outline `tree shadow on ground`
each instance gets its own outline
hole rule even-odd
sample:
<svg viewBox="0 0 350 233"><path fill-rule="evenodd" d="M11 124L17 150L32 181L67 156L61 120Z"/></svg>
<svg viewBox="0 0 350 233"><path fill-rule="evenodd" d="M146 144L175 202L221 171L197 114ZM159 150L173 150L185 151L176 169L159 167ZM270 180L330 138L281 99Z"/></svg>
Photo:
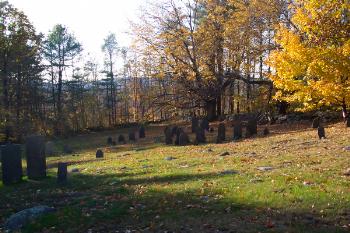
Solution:
<svg viewBox="0 0 350 233"><path fill-rule="evenodd" d="M70 182L65 186L56 186L54 178L45 180L40 183L26 183L0 189L1 201L0 215L7 217L14 211L19 210L40 204L44 204L56 207L58 211L54 214L49 215L26 227L23 232L86 232L90 229L93 232L228 232L348 232L349 229L342 228L340 223L349 220L349 214L330 219L311 211L270 208L261 203L252 201L253 204L243 203L236 199L224 198L218 190L206 193L199 189L186 187L186 182L199 181L212 181L222 176L216 173L184 174L163 176L139 177L145 173L135 173L124 173L105 175L93 175L79 174L70 177ZM161 189L167 184L183 185L183 190ZM343 209L350 210L350 204Z"/></svg>

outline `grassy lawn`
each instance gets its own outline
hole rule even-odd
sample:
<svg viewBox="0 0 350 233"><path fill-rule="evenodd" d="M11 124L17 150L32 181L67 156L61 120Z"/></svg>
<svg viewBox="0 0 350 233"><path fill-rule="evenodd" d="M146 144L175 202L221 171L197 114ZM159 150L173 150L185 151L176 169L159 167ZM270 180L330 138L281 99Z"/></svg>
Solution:
<svg viewBox="0 0 350 233"><path fill-rule="evenodd" d="M119 145L112 147L106 147L107 137L128 132L121 130L83 135L55 142L59 152L65 144L70 144L75 151L74 156L61 154L48 158L48 178L39 182L26 180L14 186L6 187L0 183L0 225L12 214L23 209L39 205L48 205L58 208L56 213L46 216L26 227L22 232L265 232L350 232L350 178L342 174L350 165L350 151L345 151L344 146L350 146L350 130L339 124L326 127L327 140L318 140L316 131L301 125L281 125L272 127L269 137L259 136L255 138L221 144L210 144L195 146L177 147L154 143L154 137L162 135L163 128L157 125L146 129L147 138L135 144ZM57 162L70 162L69 170L77 168L80 172L69 174L69 183L65 186L58 186L56 182ZM96 148L103 148L105 152L105 159L95 159ZM207 134L209 141L214 142L215 133ZM263 166L272 167L272 170L264 171L257 170ZM232 128L227 131L227 137L232 137ZM224 152L230 152L228 156L219 156ZM167 161L165 157L175 157Z"/></svg>

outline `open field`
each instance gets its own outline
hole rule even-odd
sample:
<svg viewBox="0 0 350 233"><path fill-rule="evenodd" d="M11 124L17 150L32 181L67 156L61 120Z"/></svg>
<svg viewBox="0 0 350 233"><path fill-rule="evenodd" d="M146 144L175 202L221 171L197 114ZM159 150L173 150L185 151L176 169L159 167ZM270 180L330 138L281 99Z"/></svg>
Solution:
<svg viewBox="0 0 350 233"><path fill-rule="evenodd" d="M326 128L327 139L318 140L316 131L304 125L279 125L271 128L271 135L265 137L261 136L236 142L181 147L169 146L154 142L155 137L164 134L161 126L146 128L147 138L135 144L119 145L112 147L106 147L107 137L129 131L123 130L94 133L56 141L57 150L61 151L64 144L70 144L75 151L74 156L61 154L48 158L49 178L38 182L26 180L14 186L6 187L0 184L0 224L4 222L8 216L23 209L44 204L57 208L57 212L44 217L25 228L23 232L350 232L350 177L343 174L346 169L350 167L350 152L343 149L350 144L350 131L341 124L333 124ZM76 169L80 171L69 173L69 183L65 186L56 185L57 162L69 162L69 170ZM96 148L104 148L105 159L95 159ZM232 128L227 130L227 138L232 138ZM208 135L209 141L214 141L215 132ZM261 171L258 167L269 167L273 170ZM227 156L219 156L225 152L229 152Z"/></svg>

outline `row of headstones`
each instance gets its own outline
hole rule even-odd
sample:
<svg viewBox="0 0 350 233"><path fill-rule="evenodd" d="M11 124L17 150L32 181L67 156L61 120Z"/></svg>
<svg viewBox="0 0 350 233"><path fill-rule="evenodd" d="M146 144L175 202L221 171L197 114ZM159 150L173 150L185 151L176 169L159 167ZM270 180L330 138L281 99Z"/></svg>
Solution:
<svg viewBox="0 0 350 233"><path fill-rule="evenodd" d="M165 144L169 145L173 144L173 139L175 138L174 144L181 146L188 145L190 142L189 138L186 132L181 128L177 126L172 127L168 126L164 129L165 139ZM196 118L192 118L192 133L195 133L195 139L194 144L206 143L205 132L210 130L209 122L206 118L200 121ZM257 125L257 121L254 119L247 121L246 128L246 138L252 137L258 133ZM233 126L233 140L239 140L243 138L243 124L241 121L237 121ZM226 127L224 123L220 123L218 127L218 132L217 136L216 143L223 143L226 139ZM268 128L265 128L263 132L264 136L269 134Z"/></svg>
<svg viewBox="0 0 350 233"><path fill-rule="evenodd" d="M145 130L144 126L141 126L138 131L139 139L144 138L146 137ZM131 141L135 142L136 140L136 132L134 131L130 131L128 135L129 141ZM124 135L119 135L118 138L118 143L123 144L127 143L126 142L126 139ZM108 137L107 140L107 144L110 145L116 145L116 142L112 140L114 139L112 137Z"/></svg>

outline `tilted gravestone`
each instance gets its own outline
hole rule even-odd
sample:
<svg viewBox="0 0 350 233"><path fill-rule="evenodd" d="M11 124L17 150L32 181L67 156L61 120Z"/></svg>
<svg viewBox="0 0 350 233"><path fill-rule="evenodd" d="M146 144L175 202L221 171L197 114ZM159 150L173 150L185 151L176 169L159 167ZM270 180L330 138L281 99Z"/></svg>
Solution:
<svg viewBox="0 0 350 233"><path fill-rule="evenodd" d="M174 144L173 143L172 130L171 128L167 126L164 131L165 137L165 144L168 145Z"/></svg>
<svg viewBox="0 0 350 233"><path fill-rule="evenodd" d="M118 139L118 143L120 143L125 144L126 142L124 135L119 135Z"/></svg>
<svg viewBox="0 0 350 233"><path fill-rule="evenodd" d="M346 127L350 127L350 117L347 117L346 122Z"/></svg>
<svg viewBox="0 0 350 233"><path fill-rule="evenodd" d="M318 117L314 118L312 124L312 128L317 129L320 125L320 119L321 118Z"/></svg>
<svg viewBox="0 0 350 233"><path fill-rule="evenodd" d="M27 174L29 179L34 179L32 180L44 178L46 177L46 166L45 145L45 140L43 136L31 136L27 138L26 143L26 150L27 170Z"/></svg>
<svg viewBox="0 0 350 233"><path fill-rule="evenodd" d="M255 119L252 119L248 120L246 127L246 137L250 137L257 134L257 121Z"/></svg>
<svg viewBox="0 0 350 233"><path fill-rule="evenodd" d="M181 146L185 146L189 144L190 142L188 135L183 131L181 132L180 133L179 137L179 141L178 145Z"/></svg>
<svg viewBox="0 0 350 233"><path fill-rule="evenodd" d="M108 145L112 145L113 144L113 140L112 137L108 137L107 139L107 143Z"/></svg>
<svg viewBox="0 0 350 233"><path fill-rule="evenodd" d="M205 143L206 143L205 131L202 127L198 127L196 131L196 144Z"/></svg>
<svg viewBox="0 0 350 233"><path fill-rule="evenodd" d="M197 128L199 127L199 122L198 118L194 116L193 118L192 116L191 123L191 127L192 133L195 133Z"/></svg>
<svg viewBox="0 0 350 233"><path fill-rule="evenodd" d="M136 137L135 132L131 131L133 132L129 132L129 140L132 141L136 141Z"/></svg>
<svg viewBox="0 0 350 233"><path fill-rule="evenodd" d="M63 184L67 183L67 168L68 164L66 163L60 162L59 164L58 162L57 178L57 183L59 184Z"/></svg>
<svg viewBox="0 0 350 233"><path fill-rule="evenodd" d="M103 158L104 156L104 154L102 150L100 149L99 148L96 152L96 158Z"/></svg>
<svg viewBox="0 0 350 233"><path fill-rule="evenodd" d="M139 138L145 138L146 137L145 133L145 129L144 126L141 126L139 129Z"/></svg>
<svg viewBox="0 0 350 233"><path fill-rule="evenodd" d="M200 127L205 130L208 131L209 131L210 128L209 121L206 117L202 119L200 123Z"/></svg>
<svg viewBox="0 0 350 233"><path fill-rule="evenodd" d="M53 156L54 154L54 143L50 141L46 143L45 148L45 152L46 156Z"/></svg>
<svg viewBox="0 0 350 233"><path fill-rule="evenodd" d="M22 170L21 149L21 145L9 144L8 145L4 145L0 147L1 154L2 174L2 180L4 185L8 185L19 182L22 180L23 173Z"/></svg>
<svg viewBox="0 0 350 233"><path fill-rule="evenodd" d="M215 142L220 143L221 143L225 141L226 137L226 130L225 125L224 123L220 123L218 127L218 130L217 141Z"/></svg>
<svg viewBox="0 0 350 233"><path fill-rule="evenodd" d="M234 130L233 135L233 140L240 140L242 137L242 123L241 121L237 121L234 123L233 132Z"/></svg>
<svg viewBox="0 0 350 233"><path fill-rule="evenodd" d="M318 133L319 139L322 139L326 138L325 132L325 128L324 127L320 125L318 128Z"/></svg>

